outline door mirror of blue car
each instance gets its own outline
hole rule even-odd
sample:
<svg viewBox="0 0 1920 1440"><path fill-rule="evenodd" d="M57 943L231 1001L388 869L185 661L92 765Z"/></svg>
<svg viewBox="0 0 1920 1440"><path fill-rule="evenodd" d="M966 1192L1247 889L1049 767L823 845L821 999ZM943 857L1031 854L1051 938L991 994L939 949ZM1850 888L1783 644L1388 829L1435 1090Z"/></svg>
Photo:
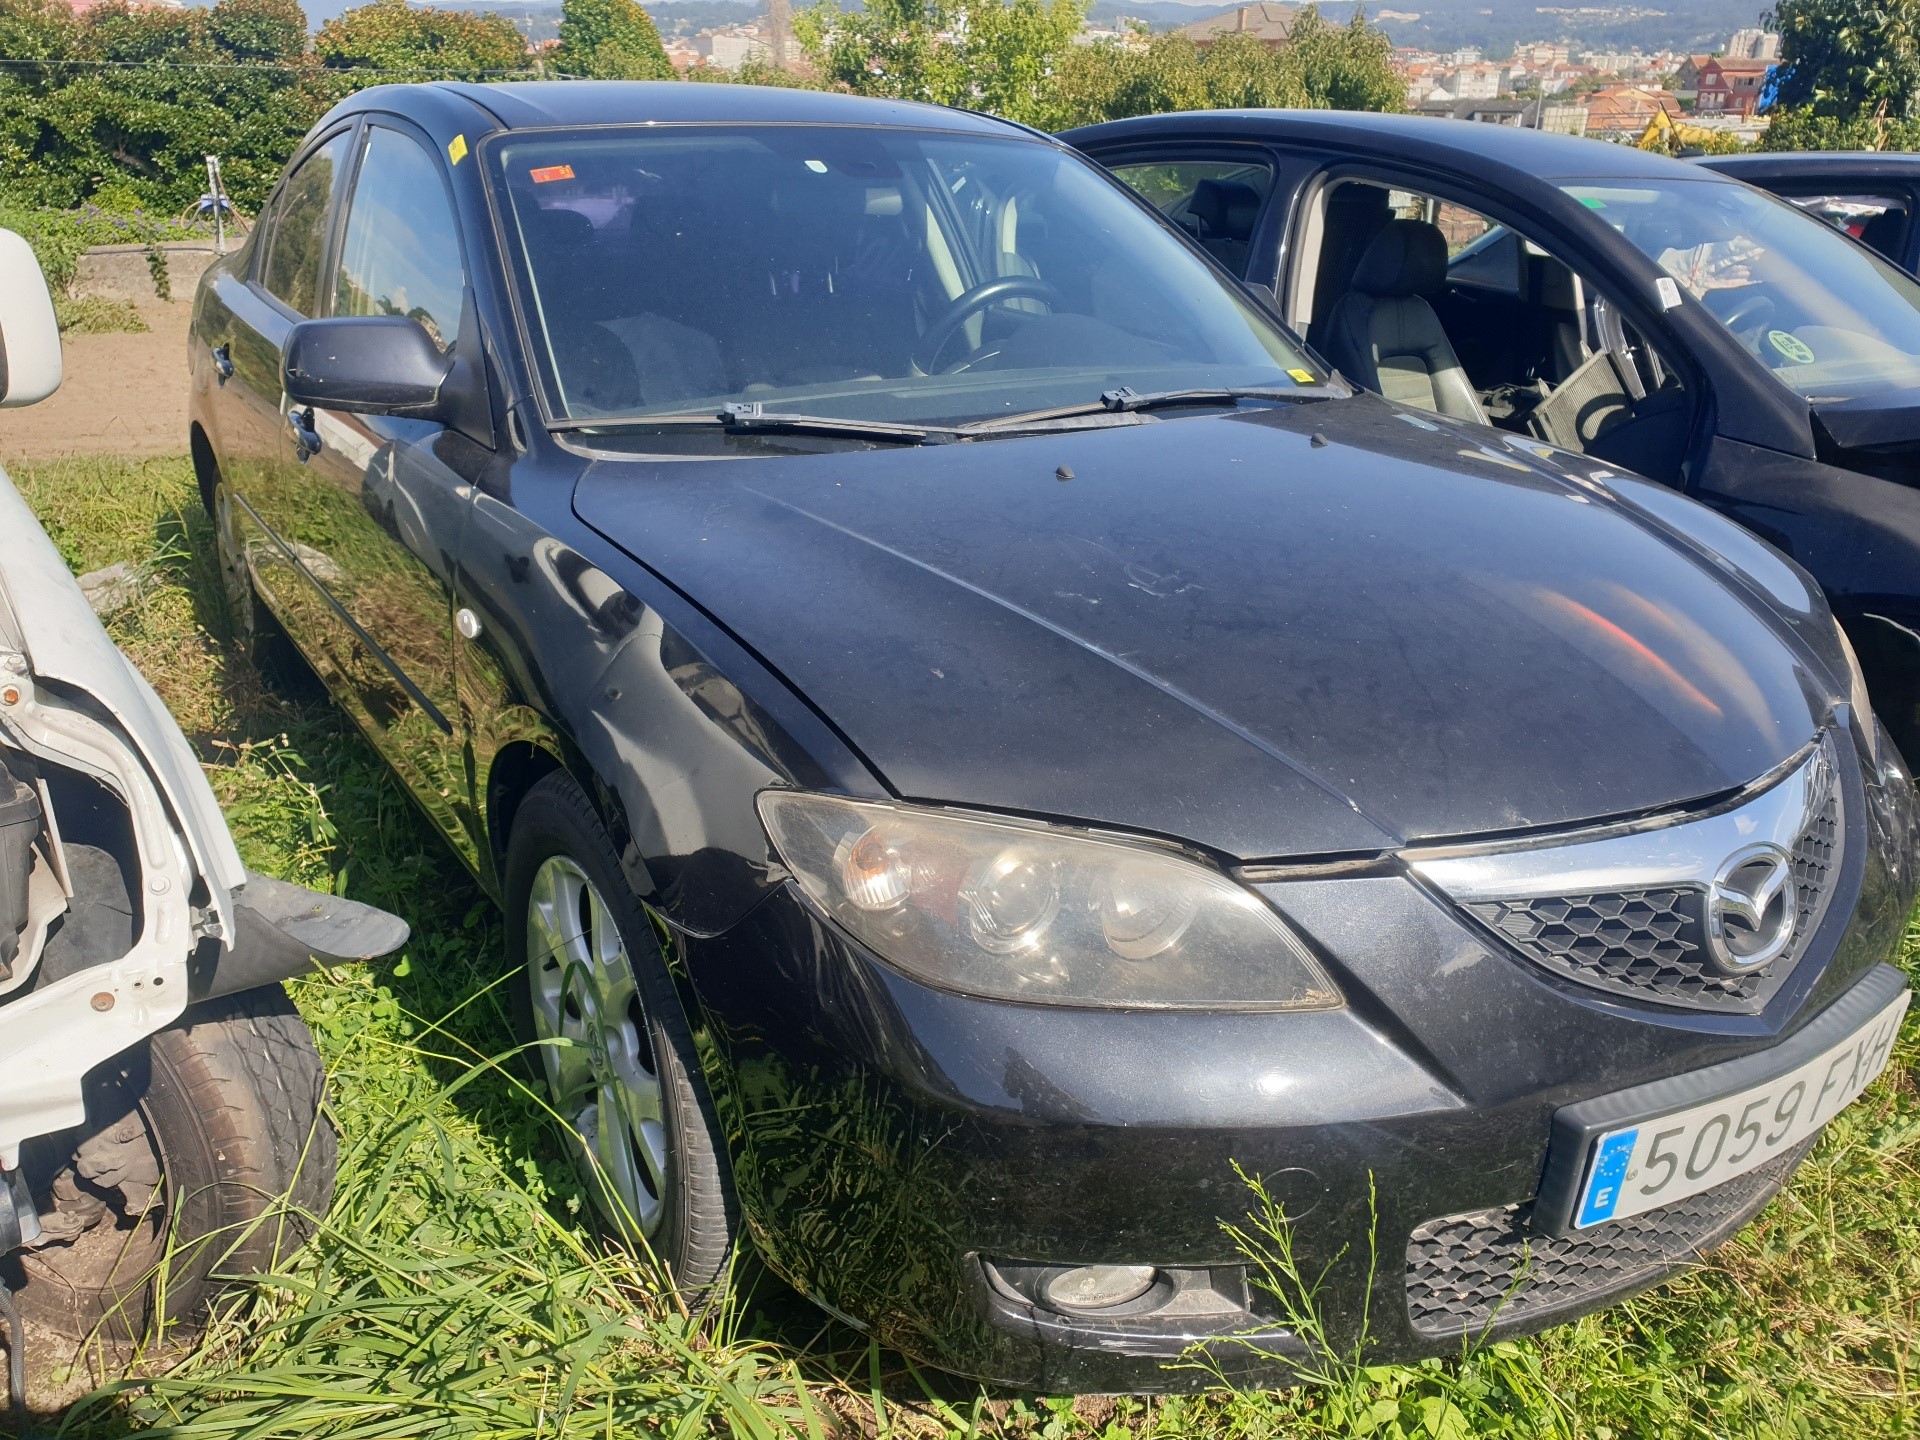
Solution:
<svg viewBox="0 0 1920 1440"><path fill-rule="evenodd" d="M289 330L282 356L283 385L290 404L319 406L337 411L384 414L419 419L444 419L446 390L455 368L455 359L442 351L424 327L412 319L398 315L318 319L300 323Z"/></svg>

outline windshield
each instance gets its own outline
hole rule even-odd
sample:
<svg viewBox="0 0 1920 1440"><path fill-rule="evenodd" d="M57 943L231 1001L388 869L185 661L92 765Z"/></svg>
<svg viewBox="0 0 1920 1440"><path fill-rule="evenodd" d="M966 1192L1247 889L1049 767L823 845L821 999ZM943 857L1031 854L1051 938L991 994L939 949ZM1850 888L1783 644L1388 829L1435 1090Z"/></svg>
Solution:
<svg viewBox="0 0 1920 1440"><path fill-rule="evenodd" d="M1626 237L1732 331L1776 377L1809 400L1833 400L1920 386L1920 284L1831 228L1782 201L1742 185L1704 179L1565 185L1564 189Z"/></svg>
<svg viewBox="0 0 1920 1440"><path fill-rule="evenodd" d="M497 144L489 154L553 411L564 420L714 415L726 405L892 425L946 426L1085 404L1113 391L1319 387L1325 379L1286 333L1184 243L1090 165L1044 142L876 127L680 125L538 133Z"/></svg>

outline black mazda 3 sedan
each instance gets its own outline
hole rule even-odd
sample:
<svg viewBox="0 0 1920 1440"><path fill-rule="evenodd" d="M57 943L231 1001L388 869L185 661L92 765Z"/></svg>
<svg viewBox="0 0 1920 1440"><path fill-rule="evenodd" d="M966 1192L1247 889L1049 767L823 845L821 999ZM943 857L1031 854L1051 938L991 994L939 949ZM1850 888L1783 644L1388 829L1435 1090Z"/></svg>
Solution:
<svg viewBox="0 0 1920 1440"><path fill-rule="evenodd" d="M213 267L196 298L191 438L242 638L304 653L506 913L525 1029L617 1228L647 1243L686 1287L712 1283L740 1236L818 1304L926 1363L1054 1390L1198 1384L1206 1372L1167 1366L1197 1346L1239 1383L1286 1381L1305 1345L1227 1230L1271 1199L1330 1330L1406 1358L1554 1323L1660 1279L1750 1218L1885 1061L1908 995L1889 959L1912 899L1913 797L1817 586L1741 529L1670 492L1528 439L1397 406L1338 384L1253 294L1118 183L1048 138L973 114L829 95L720 86L580 84L374 88L342 104L302 144L245 249Z"/></svg>

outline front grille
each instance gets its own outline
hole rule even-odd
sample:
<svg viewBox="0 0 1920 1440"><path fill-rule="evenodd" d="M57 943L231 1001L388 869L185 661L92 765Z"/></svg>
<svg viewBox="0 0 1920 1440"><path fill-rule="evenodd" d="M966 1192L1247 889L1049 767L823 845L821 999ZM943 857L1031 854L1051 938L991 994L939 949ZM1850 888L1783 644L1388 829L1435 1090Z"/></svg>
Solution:
<svg viewBox="0 0 1920 1440"><path fill-rule="evenodd" d="M1414 1230L1407 1248L1406 1292L1412 1329L1423 1337L1522 1333L1579 1314L1654 1283L1723 1242L1773 1197L1811 1147L1811 1140L1752 1172L1660 1209L1564 1237L1532 1233L1528 1204L1494 1208L1430 1220Z"/></svg>
<svg viewBox="0 0 1920 1440"><path fill-rule="evenodd" d="M1705 945L1704 888L1684 886L1593 894L1470 902L1464 908L1503 939L1540 966L1577 982L1660 1003L1749 1012L1760 1010L1791 973L1822 917L1838 851L1840 819L1839 787L1833 785L1799 837L1792 854L1797 911L1794 937L1786 953L1764 971L1728 976L1714 966Z"/></svg>

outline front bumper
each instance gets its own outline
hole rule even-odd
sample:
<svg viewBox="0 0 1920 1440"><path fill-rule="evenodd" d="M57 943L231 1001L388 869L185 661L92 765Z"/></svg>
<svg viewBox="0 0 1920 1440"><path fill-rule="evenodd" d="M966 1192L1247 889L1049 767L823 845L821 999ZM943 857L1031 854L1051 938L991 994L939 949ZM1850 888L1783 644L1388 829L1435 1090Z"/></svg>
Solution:
<svg viewBox="0 0 1920 1440"><path fill-rule="evenodd" d="M706 1067L729 1142L745 1222L770 1265L816 1301L920 1361L987 1380L1053 1391L1132 1391L1288 1383L1317 1333L1338 1349L1366 1338L1374 1362L1458 1353L1465 1337L1522 1334L1585 1312L1653 1283L1737 1230L1785 1181L1804 1149L1665 1211L1558 1240L1529 1225L1557 1110L1583 1100L1764 1051L1808 1023L1894 952L1913 896L1911 792L1900 775L1861 786L1855 775L1849 840L1834 899L1790 985L1761 1014L1692 1013L1635 1004L1559 980L1490 941L1451 905L1404 874L1287 880L1258 888L1320 946L1351 1002L1342 1011L1272 1015L1097 1012L979 1001L914 984L855 947L788 888L719 938L685 941L680 958L701 1018ZM1154 1265L1162 1279L1141 1301L1093 1315L1066 1314L1033 1300L1048 1274L1081 1265ZM1315 1287L1310 1325L1297 1313L1302 1281Z"/></svg>

